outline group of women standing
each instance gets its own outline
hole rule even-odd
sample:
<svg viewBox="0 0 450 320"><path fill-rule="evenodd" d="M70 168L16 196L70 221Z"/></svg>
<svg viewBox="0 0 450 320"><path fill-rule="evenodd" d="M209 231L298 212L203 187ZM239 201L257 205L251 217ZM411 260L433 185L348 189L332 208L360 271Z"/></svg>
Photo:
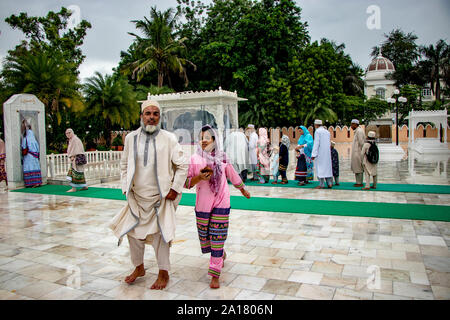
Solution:
<svg viewBox="0 0 450 320"><path fill-rule="evenodd" d="M273 150L270 141L268 137L267 129L263 128L259 128L258 132L259 136L257 146L257 164L256 175L258 179L258 183L263 184L268 183L270 179L270 158L272 154ZM286 175L286 173L289 161L289 154L290 140L288 136L284 135L283 134L279 148L279 153L277 166L279 175L282 177L282 184L286 184L288 181Z"/></svg>
<svg viewBox="0 0 450 320"><path fill-rule="evenodd" d="M275 157L278 158L276 166L277 170L273 170L274 180L273 184L277 184L277 176L280 175L282 179L281 184L285 184L288 183L286 173L289 161L290 138L286 135L282 135L279 148L272 148L268 136L267 129L263 128L259 128L258 132L259 136L257 146L257 164L256 175L260 184L268 183L270 178L270 158L274 150L279 150L279 155ZM299 126L301 136L298 141L297 145L295 149L297 154L297 164L295 172L295 178L300 186L308 183L314 179L314 166L311 157L314 143L314 139L305 126Z"/></svg>

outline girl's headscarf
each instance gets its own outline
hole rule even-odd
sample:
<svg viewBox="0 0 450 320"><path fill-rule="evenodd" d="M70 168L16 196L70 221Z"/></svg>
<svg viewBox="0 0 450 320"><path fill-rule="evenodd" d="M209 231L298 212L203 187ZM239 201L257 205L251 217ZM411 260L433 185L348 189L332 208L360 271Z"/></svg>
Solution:
<svg viewBox="0 0 450 320"><path fill-rule="evenodd" d="M263 128L259 128L258 132L259 136L258 141L258 145L262 146L266 146L269 141L268 136L267 129Z"/></svg>
<svg viewBox="0 0 450 320"><path fill-rule="evenodd" d="M298 145L306 145L308 146L304 147L305 155L308 155L306 156L311 157L313 148L314 140L313 138L306 127L304 126L299 126L299 128L303 130L303 135L301 136L300 137L298 141Z"/></svg>
<svg viewBox="0 0 450 320"><path fill-rule="evenodd" d="M222 150L221 142L217 133L210 125L206 125L201 128L200 134L200 139L203 132L209 131L214 138L213 146L210 152L206 151L201 148L201 140L200 140L197 148L196 153L206 160L207 165L214 171L209 181L210 188L216 195L219 190L220 185L220 181L224 168L224 164L228 163L226 155Z"/></svg>
<svg viewBox="0 0 450 320"><path fill-rule="evenodd" d="M288 136L287 135L283 135L282 138L281 143L286 146L289 151L290 144L290 140Z"/></svg>

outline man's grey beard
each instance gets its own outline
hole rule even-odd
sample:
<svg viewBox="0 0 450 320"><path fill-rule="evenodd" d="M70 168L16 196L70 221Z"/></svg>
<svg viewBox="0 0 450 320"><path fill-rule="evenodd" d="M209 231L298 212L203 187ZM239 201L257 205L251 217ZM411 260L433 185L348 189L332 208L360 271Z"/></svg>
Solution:
<svg viewBox="0 0 450 320"><path fill-rule="evenodd" d="M157 126L153 125L145 125L142 119L141 121L141 125L142 129L148 133L153 133L157 130L160 129L160 124L156 125Z"/></svg>

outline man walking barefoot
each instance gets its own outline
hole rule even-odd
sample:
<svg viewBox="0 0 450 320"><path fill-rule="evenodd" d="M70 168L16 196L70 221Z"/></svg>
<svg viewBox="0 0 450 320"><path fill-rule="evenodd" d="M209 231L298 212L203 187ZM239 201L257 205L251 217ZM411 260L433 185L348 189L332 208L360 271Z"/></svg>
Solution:
<svg viewBox="0 0 450 320"><path fill-rule="evenodd" d="M150 289L165 289L169 280L169 273L170 265L169 256L171 243L175 235L175 212L181 198L181 194L187 174L188 164L177 138L173 133L160 129L160 110L158 102L149 100L143 102L141 109L141 127L126 136L124 149L121 159L121 180L123 193L127 195L127 205L113 218L110 227L119 239L119 246L124 235L128 236L131 260L136 269L124 280L129 284L133 283L137 278L145 275L144 259L145 244L151 244L155 251L155 255L159 269L158 278Z"/></svg>

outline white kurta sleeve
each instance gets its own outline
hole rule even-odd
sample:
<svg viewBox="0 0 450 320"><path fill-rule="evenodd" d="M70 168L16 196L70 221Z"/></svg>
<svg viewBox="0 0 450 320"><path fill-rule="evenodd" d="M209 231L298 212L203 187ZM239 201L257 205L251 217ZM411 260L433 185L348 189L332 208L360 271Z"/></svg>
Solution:
<svg viewBox="0 0 450 320"><path fill-rule="evenodd" d="M130 135L127 135L125 139L124 149L122 152L120 161L121 177L122 192L124 193L127 192L127 176L128 162L129 150L130 146L129 146L131 139L130 140Z"/></svg>
<svg viewBox="0 0 450 320"><path fill-rule="evenodd" d="M171 161L174 167L175 172L173 182L171 188L178 193L181 193L185 183L187 176L189 164L188 163L185 155L180 145L177 141L173 147L171 157Z"/></svg>
<svg viewBox="0 0 450 320"><path fill-rule="evenodd" d="M365 141L365 134L363 130L362 131L362 127L361 130L359 130L357 137L358 141L358 145L361 150L364 145Z"/></svg>
<svg viewBox="0 0 450 320"><path fill-rule="evenodd" d="M320 133L316 131L316 134L314 140L313 148L311 156L312 157L316 158L317 157L319 152L320 138Z"/></svg>

